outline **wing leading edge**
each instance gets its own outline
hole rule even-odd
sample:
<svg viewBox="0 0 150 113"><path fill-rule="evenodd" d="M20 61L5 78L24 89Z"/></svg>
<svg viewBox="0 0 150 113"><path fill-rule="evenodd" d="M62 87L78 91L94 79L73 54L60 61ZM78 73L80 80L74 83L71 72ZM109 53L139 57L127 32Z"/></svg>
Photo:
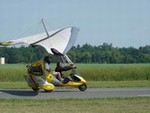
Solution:
<svg viewBox="0 0 150 113"><path fill-rule="evenodd" d="M12 40L1 42L0 43L1 46L8 46L21 44L32 45L39 45L43 47L47 50L48 53L53 54L51 50L53 48L54 48L63 54L66 54L74 44L76 40L78 32L79 32L79 29L75 27L67 27L65 28L64 28L56 30L50 31L48 32L49 36L48 37L46 33L44 33L38 34L22 38L16 39L17 40Z"/></svg>

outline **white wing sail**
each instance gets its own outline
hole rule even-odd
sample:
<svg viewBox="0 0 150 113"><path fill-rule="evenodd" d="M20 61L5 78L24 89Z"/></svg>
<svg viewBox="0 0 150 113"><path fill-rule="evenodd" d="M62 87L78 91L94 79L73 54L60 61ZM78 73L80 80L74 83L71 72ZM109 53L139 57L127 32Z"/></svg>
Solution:
<svg viewBox="0 0 150 113"><path fill-rule="evenodd" d="M35 45L39 45L43 47L47 50L48 53L53 54L51 50L53 48L54 48L60 52L60 53L65 54L68 52L75 42L75 41L77 37L77 35L79 31L79 29L75 27L67 27L65 28L52 31L50 31L48 32L49 36L45 33L38 34L27 37L22 38L14 40L4 41L6 42L0 42L0 45L4 46L8 46L20 44Z"/></svg>

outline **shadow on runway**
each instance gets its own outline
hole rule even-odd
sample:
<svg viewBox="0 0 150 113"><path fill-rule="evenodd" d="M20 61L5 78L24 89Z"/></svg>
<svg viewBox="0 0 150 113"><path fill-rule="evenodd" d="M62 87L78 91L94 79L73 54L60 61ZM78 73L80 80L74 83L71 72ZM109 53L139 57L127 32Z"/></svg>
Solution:
<svg viewBox="0 0 150 113"><path fill-rule="evenodd" d="M11 89L13 90L8 89L10 90L0 90L0 92L3 92L11 95L18 96L23 96L30 97L38 95L38 92L35 92L27 90L19 90Z"/></svg>
<svg viewBox="0 0 150 113"><path fill-rule="evenodd" d="M80 91L74 88L69 89L71 88L63 88L61 89L55 89L54 92L80 92Z"/></svg>
<svg viewBox="0 0 150 113"><path fill-rule="evenodd" d="M80 92L80 91L68 89L56 89L50 92L46 92L42 90L37 91L40 93L64 93L69 92L67 93L72 92Z"/></svg>

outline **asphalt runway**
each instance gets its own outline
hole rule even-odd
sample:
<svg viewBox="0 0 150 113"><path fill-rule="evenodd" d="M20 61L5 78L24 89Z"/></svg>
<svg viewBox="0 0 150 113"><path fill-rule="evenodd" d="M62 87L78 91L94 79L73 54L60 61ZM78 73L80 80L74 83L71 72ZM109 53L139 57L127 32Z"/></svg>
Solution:
<svg viewBox="0 0 150 113"><path fill-rule="evenodd" d="M36 93L31 90L33 89L0 89L0 99L34 99L60 99L75 98L79 99L90 98L105 98L122 97L150 97L150 87L145 87L143 88L90 88L83 92L79 91L79 90L74 88L72 89L56 89L52 92L45 92L42 90Z"/></svg>

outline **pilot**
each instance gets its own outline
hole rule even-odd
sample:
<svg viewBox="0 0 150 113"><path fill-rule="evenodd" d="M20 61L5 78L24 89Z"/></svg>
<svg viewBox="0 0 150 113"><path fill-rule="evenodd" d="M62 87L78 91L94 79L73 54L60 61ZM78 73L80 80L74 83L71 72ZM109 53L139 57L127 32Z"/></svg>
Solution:
<svg viewBox="0 0 150 113"><path fill-rule="evenodd" d="M44 65L46 71L50 73L54 76L55 76L62 84L63 80L61 76L60 72L52 71L50 67L51 60L49 56L46 56L44 59L45 64Z"/></svg>

